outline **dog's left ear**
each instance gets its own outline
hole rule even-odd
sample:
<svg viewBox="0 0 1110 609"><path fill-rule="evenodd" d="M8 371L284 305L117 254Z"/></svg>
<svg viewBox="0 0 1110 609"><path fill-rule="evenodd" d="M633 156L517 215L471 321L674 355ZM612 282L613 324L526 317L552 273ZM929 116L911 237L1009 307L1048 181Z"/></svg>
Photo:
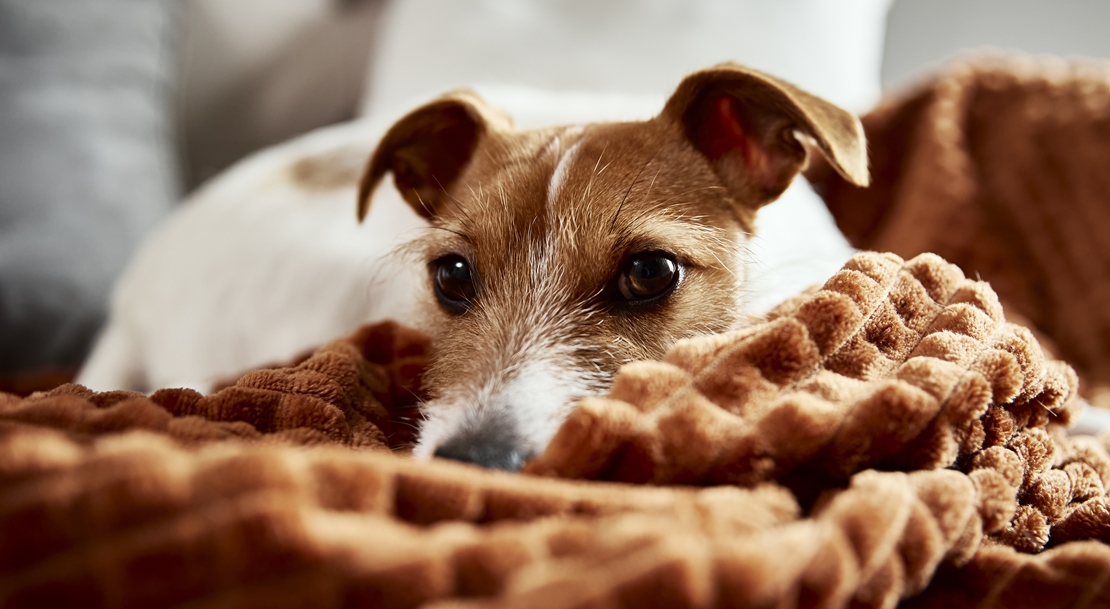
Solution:
<svg viewBox="0 0 1110 609"><path fill-rule="evenodd" d="M512 123L508 116L485 103L477 94L467 90L457 90L414 110L394 124L384 136L369 160L359 187L358 217L360 221L366 217L373 192L386 173L390 172L401 195L417 213L426 218L435 216L450 197L449 191L469 163L481 139L492 131L506 128Z"/></svg>
<svg viewBox="0 0 1110 609"><path fill-rule="evenodd" d="M854 185L865 186L869 183L865 136L858 118L843 109L776 78L735 64L724 64L690 75L682 82L668 101L661 115L679 124L692 145L708 158L715 171L742 205L757 208L777 198L805 165L807 152L804 140L814 145L837 171Z"/></svg>

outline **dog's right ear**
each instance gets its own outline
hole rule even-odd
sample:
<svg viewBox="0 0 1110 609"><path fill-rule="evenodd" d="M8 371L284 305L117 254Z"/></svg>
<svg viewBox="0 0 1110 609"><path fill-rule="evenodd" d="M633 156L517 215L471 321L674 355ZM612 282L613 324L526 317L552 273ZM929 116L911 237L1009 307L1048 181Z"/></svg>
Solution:
<svg viewBox="0 0 1110 609"><path fill-rule="evenodd" d="M472 91L460 90L448 94L413 111L401 119L387 132L370 158L359 187L358 217L361 222L366 216L374 190L387 171L392 173L397 189L418 214L426 218L435 216L449 198L449 191L469 162L482 137L492 130L507 128L511 123L507 116L489 106Z"/></svg>
<svg viewBox="0 0 1110 609"><path fill-rule="evenodd" d="M869 181L865 135L859 120L851 113L779 79L736 64L722 64L687 76L666 104L662 115L682 128L688 141L709 160L713 168L741 205L754 209L775 199L789 186L794 177L806 164L808 152L805 143L811 143L847 181L865 187Z"/></svg>

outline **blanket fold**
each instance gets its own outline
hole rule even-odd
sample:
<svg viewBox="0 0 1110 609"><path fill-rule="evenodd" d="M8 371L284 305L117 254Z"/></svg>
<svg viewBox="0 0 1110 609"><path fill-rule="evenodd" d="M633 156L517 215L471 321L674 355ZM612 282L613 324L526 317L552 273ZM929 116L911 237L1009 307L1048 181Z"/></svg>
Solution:
<svg viewBox="0 0 1110 609"><path fill-rule="evenodd" d="M818 158L807 174L851 243L857 248L893 252L906 258L930 251L959 266L964 272L990 282L1012 319L1020 319L1040 333L1041 343L1074 366L1084 381L1084 395L1104 407L1110 407L1110 296L1110 241L1103 236L1110 230L1110 61L1026 57L1013 54L977 54L955 62L913 89L891 97L862 119L868 140L872 182L868 189L855 188Z"/></svg>
<svg viewBox="0 0 1110 609"><path fill-rule="evenodd" d="M769 479L795 479L823 488L865 468L913 470L952 466L960 455L973 455L982 448L1026 441L1019 431L1070 422L1076 379L1068 367L1047 361L1028 330L1006 322L996 297L985 283L965 279L958 269L929 254L905 263L894 255L860 254L811 298L779 307L769 323L729 334L682 342L660 362L635 363L621 369L607 400L585 400L556 436L547 452L528 467L529 471L578 478L599 478L663 484L750 484Z"/></svg>

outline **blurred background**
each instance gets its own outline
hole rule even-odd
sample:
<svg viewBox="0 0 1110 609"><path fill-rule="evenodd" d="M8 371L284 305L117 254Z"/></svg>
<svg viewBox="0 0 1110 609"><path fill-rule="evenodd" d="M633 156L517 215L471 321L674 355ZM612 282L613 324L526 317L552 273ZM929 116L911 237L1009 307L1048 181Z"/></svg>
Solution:
<svg viewBox="0 0 1110 609"><path fill-rule="evenodd" d="M1110 3L1103 0L803 0L760 1L563 0L0 0L0 390L70 376L84 357L104 318L112 282L139 243L191 190L251 152L321 126L362 116L392 112L424 94L470 82L511 82L546 88L664 94L689 70L732 58L780 74L857 112L865 112L883 93L906 87L955 54L986 45L1035 53L1110 58Z"/></svg>

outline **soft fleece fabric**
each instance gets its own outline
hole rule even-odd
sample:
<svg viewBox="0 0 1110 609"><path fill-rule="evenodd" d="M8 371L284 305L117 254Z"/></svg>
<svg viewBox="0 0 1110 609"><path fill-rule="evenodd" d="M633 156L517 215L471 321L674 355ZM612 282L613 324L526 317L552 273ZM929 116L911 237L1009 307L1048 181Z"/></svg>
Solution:
<svg viewBox="0 0 1110 609"><path fill-rule="evenodd" d="M0 606L318 607L849 606L973 606L1041 607L1110 604L1110 514L1105 493L1110 483L1110 456L1098 438L1065 436L1060 429L1076 413L1076 377L1068 366L1046 359L1030 332L1006 321L993 291L933 255L905 262L892 254L857 255L819 291L781 305L773 320L733 333L685 341L660 362L641 362L622 369L609 397L582 403L545 452L517 476L446 462L419 463L388 450L405 448L428 344L420 334L386 323L327 346L296 366L252 372L210 397L172 388L154 394L92 393L74 384L28 398L0 397Z"/></svg>
<svg viewBox="0 0 1110 609"><path fill-rule="evenodd" d="M863 118L872 166L872 186L867 189L854 188L825 167L815 167L809 175L850 242L857 248L893 252L907 258L930 251L961 267L968 274L990 282L1012 318L1019 318L1037 331L1043 345L1073 365L1081 376L1083 395L1099 406L1110 407L1110 243L1110 163L1110 62L1032 58L1015 55L977 55L956 62L908 92L890 98Z"/></svg>

